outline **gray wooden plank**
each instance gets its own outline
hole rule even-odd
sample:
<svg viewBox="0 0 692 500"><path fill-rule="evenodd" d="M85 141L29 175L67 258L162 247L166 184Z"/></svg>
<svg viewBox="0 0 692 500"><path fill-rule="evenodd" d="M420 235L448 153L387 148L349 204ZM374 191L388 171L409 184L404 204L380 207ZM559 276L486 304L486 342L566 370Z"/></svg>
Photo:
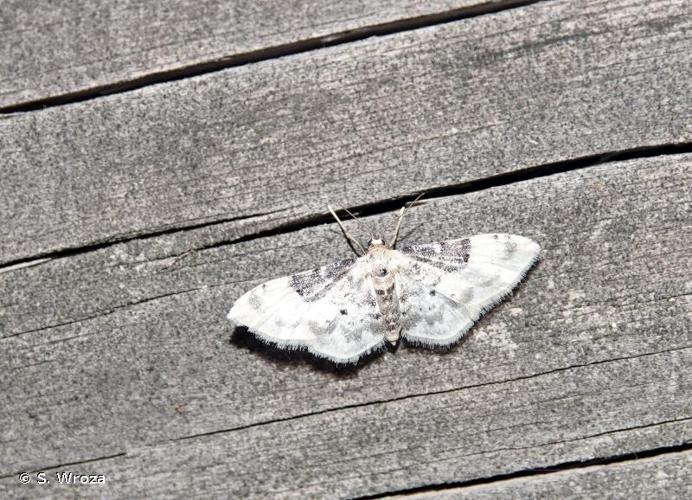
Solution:
<svg viewBox="0 0 692 500"><path fill-rule="evenodd" d="M690 219L692 155L675 155L594 167L433 201L412 211L406 225L421 242L483 232L513 232L534 238L544 246L543 259L513 297L481 322L467 341L445 354L410 348L378 357L358 371L331 372L294 355L272 355L229 338L231 328L223 316L234 299L260 280L328 263L348 251L332 224L195 252L173 263L182 249L210 243L207 229L138 240L0 274L0 288L11 292L1 299L0 317L6 337L0 341L0 370L6 377L0 393L1 420L0 489L34 496L50 490L20 490L14 475L23 470L63 470L76 461L80 470L109 475L114 496L139 496L144 488L159 496L348 495L375 494L449 481L463 481L530 468L687 443L692 440L692 379L687 368L692 361ZM362 223L385 227L393 223L395 213L364 219Z"/></svg>
<svg viewBox="0 0 692 500"><path fill-rule="evenodd" d="M279 2L275 0L251 1L192 0L150 1L125 0L115 3L102 0L59 0L48 4L37 0L5 0L0 15L0 108L45 98L74 93L191 66L232 59L237 56L283 45L298 44L307 40L321 39L326 42L346 32L423 16L437 16L454 11L472 10L479 5L513 5L516 1L436 0L427 2L380 0L376 2L295 0Z"/></svg>
<svg viewBox="0 0 692 500"><path fill-rule="evenodd" d="M531 499L540 498L580 499L594 498L625 499L637 498L658 499L689 499L692 495L692 451L684 451L659 456L606 465L597 465L536 476L512 479L495 483L415 494L382 497L393 500L448 500L460 498L482 499L511 498Z"/></svg>
<svg viewBox="0 0 692 500"><path fill-rule="evenodd" d="M270 61L74 105L0 119L0 155L4 160L0 202L0 264L67 249L214 222L238 219L227 231L228 240L324 211L327 201L353 206L582 156L663 144L689 142L692 135L690 30L692 5L683 1L648 2L591 0L587 2L547 2L520 9Z"/></svg>
<svg viewBox="0 0 692 500"><path fill-rule="evenodd" d="M375 494L400 489L501 473L516 467L546 466L566 457L577 460L650 446L661 441L692 441L692 415L682 401L692 388L692 381L683 375L692 360L692 349L650 356L555 374L446 394L417 397L344 410L214 435L127 450L127 454L73 467L87 474L102 474L108 481L108 488L103 490L105 498L178 498L191 496L209 498L341 498ZM55 484L52 488L14 486L13 491L33 497L67 490ZM670 415L686 411L686 420L666 422ZM2 488L17 482L15 475L2 480ZM72 467L49 467L48 475ZM620 426L642 422L626 430ZM78 493L90 495L84 488Z"/></svg>

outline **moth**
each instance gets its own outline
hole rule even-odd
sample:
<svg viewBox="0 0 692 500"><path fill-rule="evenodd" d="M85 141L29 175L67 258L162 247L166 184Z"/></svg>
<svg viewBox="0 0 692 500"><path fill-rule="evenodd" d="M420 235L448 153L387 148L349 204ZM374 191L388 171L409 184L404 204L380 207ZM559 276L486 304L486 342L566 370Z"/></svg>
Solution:
<svg viewBox="0 0 692 500"><path fill-rule="evenodd" d="M389 344L395 347L402 337L408 342L424 346L449 346L460 340L479 318L511 292L537 260L540 250L537 243L525 237L508 234L482 234L453 240L396 247L402 220L408 206L403 206L390 244L382 237L370 239L365 247L350 235L332 208L328 207L357 257L338 261L323 267L265 282L244 294L235 302L227 316L236 326L245 326L261 340L283 348L301 348L338 364L354 363L364 356Z"/></svg>

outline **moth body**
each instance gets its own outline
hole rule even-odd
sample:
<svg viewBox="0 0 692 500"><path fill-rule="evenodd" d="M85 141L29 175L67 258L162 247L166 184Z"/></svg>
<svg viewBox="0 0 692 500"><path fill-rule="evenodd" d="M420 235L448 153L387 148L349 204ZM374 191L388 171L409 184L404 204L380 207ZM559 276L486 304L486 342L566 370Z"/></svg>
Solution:
<svg viewBox="0 0 692 500"><path fill-rule="evenodd" d="M393 345L397 344L400 338L401 330L401 309L396 284L397 270L396 251L389 249L383 240L372 240L368 247L368 252L363 258L370 260L371 277L378 314L386 329L384 334L386 341Z"/></svg>

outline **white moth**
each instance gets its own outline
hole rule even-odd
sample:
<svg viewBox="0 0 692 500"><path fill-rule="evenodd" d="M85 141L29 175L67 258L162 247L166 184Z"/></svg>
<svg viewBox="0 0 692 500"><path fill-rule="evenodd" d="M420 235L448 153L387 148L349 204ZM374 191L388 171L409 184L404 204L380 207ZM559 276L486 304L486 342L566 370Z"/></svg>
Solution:
<svg viewBox="0 0 692 500"><path fill-rule="evenodd" d="M305 348L315 355L339 364L354 363L367 354L384 346L386 342L396 345L402 336L409 342L426 346L448 346L460 340L478 318L508 295L537 260L540 248L536 242L521 236L506 234L485 234L428 244L417 244L395 248L402 218L407 208L403 207L390 245L383 238L370 240L366 249L350 236L330 206L329 208L358 257L339 261L324 267L268 281L247 292L237 300L228 314L228 318L238 326L245 326L261 340L286 348Z"/></svg>

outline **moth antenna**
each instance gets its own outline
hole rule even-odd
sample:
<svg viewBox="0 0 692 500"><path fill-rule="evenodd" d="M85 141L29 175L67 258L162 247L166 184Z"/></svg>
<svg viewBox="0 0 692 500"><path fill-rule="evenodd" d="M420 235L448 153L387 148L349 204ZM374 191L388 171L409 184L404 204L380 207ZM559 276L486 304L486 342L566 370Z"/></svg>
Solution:
<svg viewBox="0 0 692 500"><path fill-rule="evenodd" d="M341 221L338 217L335 212L330 205L327 205L330 212L337 222L345 237L356 255L360 256L365 254L366 252L362 245L357 240L353 238L343 225ZM358 250L360 250L360 254L359 255ZM352 218L354 216L351 214Z"/></svg>
<svg viewBox="0 0 692 500"><path fill-rule="evenodd" d="M342 211L343 209L346 213L352 217L352 219L358 221L358 220L355 215L346 208L344 207L342 207Z"/></svg>
<svg viewBox="0 0 692 500"><path fill-rule="evenodd" d="M345 207L341 207L341 209L345 211L348 215L350 215L352 219L356 221L357 226L360 227L360 222L358 218L351 212L346 208ZM373 233L371 233L371 239L375 239L375 237ZM361 248L363 248L362 245Z"/></svg>
<svg viewBox="0 0 692 500"><path fill-rule="evenodd" d="M413 201L403 206L400 212L395 231L392 240L391 249L395 249L399 234L402 220L405 213L407 209L413 206L416 202L420 200L424 193L420 193Z"/></svg>
<svg viewBox="0 0 692 500"><path fill-rule="evenodd" d="M392 240L391 248L394 249L396 246L397 241L400 229L401 222L405 213L406 209L405 205L404 207L401 208L395 231Z"/></svg>

